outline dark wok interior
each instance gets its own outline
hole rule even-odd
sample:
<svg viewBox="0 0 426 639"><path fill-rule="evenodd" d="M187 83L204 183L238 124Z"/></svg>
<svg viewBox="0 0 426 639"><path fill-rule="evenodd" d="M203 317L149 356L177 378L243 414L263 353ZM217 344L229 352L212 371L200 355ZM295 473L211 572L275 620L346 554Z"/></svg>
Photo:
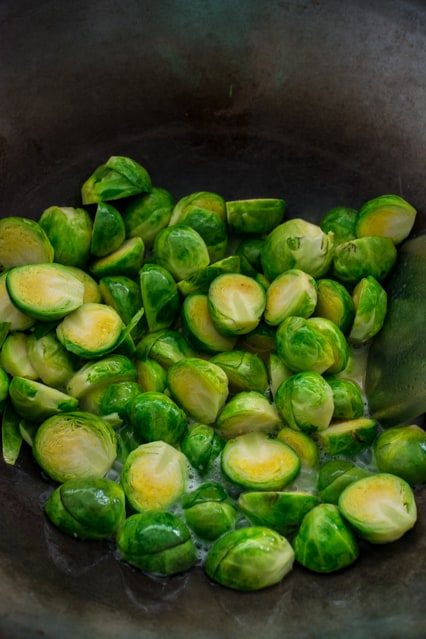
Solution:
<svg viewBox="0 0 426 639"><path fill-rule="evenodd" d="M349 0L270 0L176 0L4 1L0 5L0 215L38 216L48 205L80 205L79 187L93 169L111 155L129 155L146 167L156 185L166 188L177 197L199 190L215 191L227 198L258 196L284 197L290 215L317 219L331 207L341 204L356 208L369 198L386 193L401 194L419 210L415 234L426 229L426 5L419 0ZM278 587L246 595L211 585L200 568L168 580L147 577L115 559L111 543L77 542L52 529L42 517L42 501L48 486L26 450L13 469L0 461L0 636L9 639L44 637L67 639L193 637L232 639L237 637L294 638L418 638L426 636L423 590L426 584L426 491L418 490L419 521L402 540L386 546L365 548L356 566L336 574L318 575L296 568Z"/></svg>

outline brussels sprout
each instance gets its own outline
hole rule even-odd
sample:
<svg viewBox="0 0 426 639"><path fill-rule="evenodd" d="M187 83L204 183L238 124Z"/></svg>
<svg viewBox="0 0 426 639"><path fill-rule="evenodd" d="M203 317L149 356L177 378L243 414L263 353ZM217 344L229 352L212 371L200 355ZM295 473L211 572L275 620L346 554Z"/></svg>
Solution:
<svg viewBox="0 0 426 639"><path fill-rule="evenodd" d="M338 504L338 500L341 493L349 484L371 474L369 471L349 460L335 459L329 459L323 463L319 469L317 484L318 495L323 502Z"/></svg>
<svg viewBox="0 0 426 639"><path fill-rule="evenodd" d="M296 217L278 225L266 238L261 259L264 272L271 281L280 274L290 269L299 269L316 278L322 277L328 270L333 258L333 234L323 232L319 226Z"/></svg>
<svg viewBox="0 0 426 639"><path fill-rule="evenodd" d="M276 352L271 352L269 356L269 363L270 391L273 398L275 398L277 390L281 383L290 377L293 373L286 365Z"/></svg>
<svg viewBox="0 0 426 639"><path fill-rule="evenodd" d="M38 221L39 224L46 234L54 250L55 261L68 266L83 267L87 264L90 254L90 249L92 234L92 221L90 216L85 209L80 208L52 206L44 210Z"/></svg>
<svg viewBox="0 0 426 639"><path fill-rule="evenodd" d="M319 504L308 512L303 520L293 543L296 561L309 570L321 573L328 573L340 570L352 564L359 557L359 546L356 536L342 517L337 506L333 504Z"/></svg>
<svg viewBox="0 0 426 639"><path fill-rule="evenodd" d="M226 335L236 335L247 334L257 327L264 311L266 298L264 289L252 278L238 273L221 275L214 279L210 285L208 293L208 301L210 314L213 322L219 331Z"/></svg>
<svg viewBox="0 0 426 639"><path fill-rule="evenodd" d="M228 396L228 379L225 372L215 364L197 357L189 357L174 363L168 370L168 388L171 396L182 409L194 420L207 424L214 423Z"/></svg>
<svg viewBox="0 0 426 639"><path fill-rule="evenodd" d="M334 362L327 370L327 373L333 374L342 372L347 366L349 358L349 345L344 334L333 321L320 317L312 317L308 319L309 325L315 327L323 336L327 338L332 349Z"/></svg>
<svg viewBox="0 0 426 639"><path fill-rule="evenodd" d="M291 491L284 492L274 491L254 491L240 494L238 500L238 506L247 517L252 524L266 526L276 531L285 536L289 536L296 533L305 515L313 508L319 504L319 498L311 493Z"/></svg>
<svg viewBox="0 0 426 639"><path fill-rule="evenodd" d="M174 323L178 316L180 308L180 302L179 293L174 279L168 270L156 264L145 264L142 268L139 275L143 306L148 327L151 332L169 328Z"/></svg>
<svg viewBox="0 0 426 639"><path fill-rule="evenodd" d="M150 391L164 392L167 385L167 372L160 363L159 363L154 359L147 358L143 359L136 359L135 364L138 375L138 380L141 391L145 392Z"/></svg>
<svg viewBox="0 0 426 639"><path fill-rule="evenodd" d="M334 406L333 419L355 419L363 416L365 407L362 392L360 387L355 381L331 375L326 375L325 378L326 381L332 389Z"/></svg>
<svg viewBox="0 0 426 639"><path fill-rule="evenodd" d="M66 534L83 539L99 539L108 538L112 536L125 519L125 497L122 488L111 480L104 478L94 478L80 479L71 479L58 486L49 497L45 505L45 511L51 522Z"/></svg>
<svg viewBox="0 0 426 639"><path fill-rule="evenodd" d="M78 400L75 398L57 389L46 385L42 383L22 377L14 376L9 384L9 395L16 412L23 417L38 422L40 422L55 414L72 411L78 409Z"/></svg>
<svg viewBox="0 0 426 639"><path fill-rule="evenodd" d="M185 299L182 306L182 326L183 332L188 341L199 351L209 353L219 353L233 349L237 340L237 336L229 335L224 335L218 331L211 318L208 305L208 299L206 294L189 294Z"/></svg>
<svg viewBox="0 0 426 639"><path fill-rule="evenodd" d="M220 260L214 262L198 270L188 277L177 282L178 290L185 296L196 293L207 294L210 285L213 280L220 275L227 273L240 273L240 258L235 255L231 255Z"/></svg>
<svg viewBox="0 0 426 639"><path fill-rule="evenodd" d="M168 225L174 206L174 198L165 188L153 187L150 192L134 197L128 205L124 207L122 214L126 230L126 236L131 237L139 236L143 240L145 247L150 248L153 246L154 240L159 231L160 231Z"/></svg>
<svg viewBox="0 0 426 639"><path fill-rule="evenodd" d="M136 346L136 356L137 360L144 360L148 357L156 361L167 370L173 364L184 358L191 357L195 355L194 351L182 334L172 329L163 329L149 334L143 337Z"/></svg>
<svg viewBox="0 0 426 639"><path fill-rule="evenodd" d="M264 243L264 238L252 237L247 239L243 239L237 246L235 250L236 255L239 257L240 263L240 268L242 273L248 276L254 277L258 273L262 272L261 256Z"/></svg>
<svg viewBox="0 0 426 639"><path fill-rule="evenodd" d="M20 332L12 332L6 338L0 352L0 366L11 376L19 376L35 380L39 377L37 370L34 367L29 357L28 348L29 337L26 333Z"/></svg>
<svg viewBox="0 0 426 639"><path fill-rule="evenodd" d="M378 473L358 480L346 487L339 497L338 505L342 514L361 538L371 543L389 543L402 537L406 532L414 527L417 519L417 509L413 492L409 484L403 479L392 474L384 473Z"/></svg>
<svg viewBox="0 0 426 639"><path fill-rule="evenodd" d="M300 460L302 467L315 468L319 465L320 459L320 452L317 443L308 435L301 431L297 430L288 426L285 426L280 429L276 438L282 441L293 449L297 454Z"/></svg>
<svg viewBox="0 0 426 639"><path fill-rule="evenodd" d="M142 192L149 192L151 189L151 179L145 168L131 158L120 156L111 156L105 163L97 167L95 170L83 184L81 190L82 200L83 204L89 204L118 199L138 194Z"/></svg>
<svg viewBox="0 0 426 639"><path fill-rule="evenodd" d="M113 415L117 415L120 421L128 421L131 403L134 398L141 393L141 387L137 382L125 380L109 384L102 391L100 405L100 414L106 418Z"/></svg>
<svg viewBox="0 0 426 639"><path fill-rule="evenodd" d="M397 255L397 251L393 242L390 238L375 236L377 237L363 237L354 239L337 246L334 253L333 262L333 268L335 277L345 283L355 284L361 279L370 275L381 281L389 274L395 263Z"/></svg>
<svg viewBox="0 0 426 639"><path fill-rule="evenodd" d="M286 366L291 370L295 372L314 371L321 374L329 369L334 363L334 351L329 339L315 324L311 322L312 317L307 319L299 317L292 316L287 318L279 325L276 335L276 349L278 354L283 360Z"/></svg>
<svg viewBox="0 0 426 639"><path fill-rule="evenodd" d="M97 278L102 278L108 276L124 275L131 278L137 276L142 266L145 252L145 248L143 241L140 237L133 237L124 241L118 249L107 255L99 258L91 262L89 269L92 274Z"/></svg>
<svg viewBox="0 0 426 639"><path fill-rule="evenodd" d="M54 256L54 250L45 232L38 222L31 219L10 216L0 220L0 271L7 270L17 266L41 263L48 263L53 262Z"/></svg>
<svg viewBox="0 0 426 639"><path fill-rule="evenodd" d="M35 435L33 447L33 453L37 462L50 478L59 482L64 482L69 479L80 478L94 478L104 476L111 467L116 457L117 447L116 435L112 427L100 417L80 410L51 416L40 425Z"/></svg>
<svg viewBox="0 0 426 639"><path fill-rule="evenodd" d="M93 302L98 303L102 302L102 297L98 283L91 275L80 268L72 266L67 266L68 270L82 283L84 288L83 297L83 303Z"/></svg>
<svg viewBox="0 0 426 639"><path fill-rule="evenodd" d="M56 332L58 339L67 350L83 358L89 358L102 356L115 349L118 345L124 329L123 321L115 309L105 304L87 303L67 315L57 327Z"/></svg>
<svg viewBox="0 0 426 639"><path fill-rule="evenodd" d="M23 438L19 428L20 421L20 417L15 410L13 406L10 402L6 402L2 416L1 426L2 448L2 457L4 462L9 465L14 465L18 458L22 446Z"/></svg>
<svg viewBox="0 0 426 639"><path fill-rule="evenodd" d="M277 584L291 571L294 561L294 552L290 544L283 536L269 528L262 526L251 526L229 531L216 540L209 550L204 565L205 570L210 579L226 587L241 591L256 591Z"/></svg>
<svg viewBox="0 0 426 639"><path fill-rule="evenodd" d="M192 466L198 470L200 474L205 474L210 468L215 459L218 457L224 446L225 442L215 431L213 427L205 424L192 424L182 439L180 446L182 451L185 455Z"/></svg>
<svg viewBox="0 0 426 639"><path fill-rule="evenodd" d="M389 238L397 245L407 238L413 228L417 213L415 208L404 199L396 195L383 195L365 202L359 211L356 222L356 235L359 237L379 236Z"/></svg>
<svg viewBox="0 0 426 639"><path fill-rule="evenodd" d="M316 283L313 277L298 269L290 269L275 278L268 287L266 293L266 302L264 314L264 318L267 323L271 325L279 325L287 316L299 316L307 318L314 312L317 301Z"/></svg>
<svg viewBox="0 0 426 639"><path fill-rule="evenodd" d="M1 322L3 326L7 325L8 331L24 331L30 328L35 324L36 320L19 310L12 301L7 290L6 281L8 272L0 273L0 314Z"/></svg>
<svg viewBox="0 0 426 639"><path fill-rule="evenodd" d="M122 558L132 565L147 573L164 576L177 574L188 570L193 567L196 561L196 549L188 528L182 520L172 513L168 512L150 512L136 514L129 516L119 529L116 538L118 550Z"/></svg>
<svg viewBox="0 0 426 639"><path fill-rule="evenodd" d="M83 398L86 394L100 387L104 388L110 384L123 381L138 381L138 373L135 364L128 357L118 354L114 354L98 360L88 362L75 372L66 387L66 391L71 395L79 399Z"/></svg>
<svg viewBox="0 0 426 639"><path fill-rule="evenodd" d="M0 367L0 415L1 415L5 407L7 401L9 388L9 377L7 373L4 369Z"/></svg>
<svg viewBox="0 0 426 639"><path fill-rule="evenodd" d="M426 482L426 432L421 428L414 424L391 428L379 434L374 443L374 453L377 466L380 472L389 473L396 475L402 478L412 486Z"/></svg>
<svg viewBox="0 0 426 639"><path fill-rule="evenodd" d="M325 318L333 322L345 335L352 324L355 316L355 308L353 299L351 295L344 285L334 280L324 278L317 281L317 304L313 315Z"/></svg>
<svg viewBox="0 0 426 639"><path fill-rule="evenodd" d="M282 383L277 390L275 401L277 409L283 420L294 429L308 434L322 431L328 427L331 421L334 409L332 389L321 375L313 371L304 371L293 375Z"/></svg>
<svg viewBox="0 0 426 639"><path fill-rule="evenodd" d="M368 417L361 417L359 418L334 422L326 429L316 434L317 440L322 450L330 455L339 455L354 456L370 446L373 442L377 434L378 424L375 420Z"/></svg>
<svg viewBox="0 0 426 639"><path fill-rule="evenodd" d="M275 351L276 347L276 328L268 325L261 320L257 327L248 333L239 336L237 344L238 348L257 354L263 359L267 361L271 353Z"/></svg>
<svg viewBox="0 0 426 639"><path fill-rule="evenodd" d="M332 232L334 236L334 246L338 245L356 238L356 223L358 212L353 208L342 206L338 206L326 212L320 222L321 229L326 233Z"/></svg>
<svg viewBox="0 0 426 639"><path fill-rule="evenodd" d="M207 248L209 257L211 262L223 259L225 256L228 243L228 238L226 225L221 216L214 211L199 207L195 205L191 205L186 208L184 215L180 219L179 223L190 227L197 231L204 241Z"/></svg>
<svg viewBox="0 0 426 639"><path fill-rule="evenodd" d="M227 375L229 382L231 392L250 391L256 391L260 393L265 393L268 386L268 374L266 365L259 355L242 350L237 349L220 353L211 357L210 361L221 367Z"/></svg>
<svg viewBox="0 0 426 639"><path fill-rule="evenodd" d="M126 232L123 219L119 211L113 206L105 202L99 202L96 209L93 225L90 249L91 254L97 257L102 257L117 250L125 240L126 236Z"/></svg>
<svg viewBox="0 0 426 639"><path fill-rule="evenodd" d="M144 441L149 442L161 440L175 446L181 440L187 429L188 424L185 414L171 398L160 392L152 391L147 391L139 394L133 398L129 408L129 418L134 430Z"/></svg>
<svg viewBox="0 0 426 639"><path fill-rule="evenodd" d="M12 302L24 313L41 321L53 321L61 319L71 312L79 308L83 303L84 286L67 267L54 263L46 263L44 264L34 264L19 266L11 269L7 275L6 285Z"/></svg>
<svg viewBox="0 0 426 639"><path fill-rule="evenodd" d="M159 265L168 270L177 281L187 278L209 264L210 260L207 247L202 237L196 230L189 226L185 225L177 225L167 227L158 233L155 239L153 251L155 260Z"/></svg>
<svg viewBox="0 0 426 639"><path fill-rule="evenodd" d="M245 433L249 433L255 431L261 431L269 433L273 433L281 423L281 418L275 406L263 394L256 391L242 391L233 396L225 405L219 414L216 421L216 427L221 436L226 439L236 437Z"/></svg>
<svg viewBox="0 0 426 639"><path fill-rule="evenodd" d="M125 276L110 276L102 278L99 282L99 287L103 303L114 308L120 316L124 324L128 324L140 310L142 306L142 299L141 290L139 284L132 279ZM146 331L146 325L145 320L147 319L146 308L145 309L144 315L132 332L132 336L139 337Z"/></svg>
<svg viewBox="0 0 426 639"><path fill-rule="evenodd" d="M121 483L130 505L138 512L165 510L178 501L185 491L188 474L187 461L185 455L166 442L160 441L152 441L138 446L129 454L124 463L121 474Z"/></svg>
<svg viewBox="0 0 426 639"><path fill-rule="evenodd" d="M212 541L235 527L238 517L236 508L230 503L229 498L225 490L221 485L214 482L209 482L200 485L197 489L183 496L182 501L183 515L187 524L190 528L199 538Z"/></svg>
<svg viewBox="0 0 426 639"><path fill-rule="evenodd" d="M262 235L269 232L282 222L284 216L286 204L284 200L276 198L259 198L255 199L226 201L226 212L228 225L231 231L240 234L249 234Z"/></svg>
<svg viewBox="0 0 426 639"><path fill-rule="evenodd" d="M385 290L377 280L371 275L361 279L355 287L353 293L353 297L355 309L355 317L348 336L349 341L354 344L362 344L367 342L379 332L383 326L387 311L387 294Z"/></svg>
<svg viewBox="0 0 426 639"><path fill-rule="evenodd" d="M56 388L65 387L68 382L75 372L73 359L69 352L63 347L56 336L55 332L50 331L46 334L38 337L36 333L30 334L27 341L27 349L28 357L32 365L38 376L44 384Z"/></svg>
<svg viewBox="0 0 426 639"><path fill-rule="evenodd" d="M225 201L222 196L212 192L206 191L200 191L192 193L181 198L175 205L170 221L170 225L174 225L180 223L184 223L185 217L188 211L191 211L193 207L216 213L224 223L226 220L226 210Z"/></svg>
<svg viewBox="0 0 426 639"><path fill-rule="evenodd" d="M299 458L294 450L278 439L273 439L263 432L254 431L246 433L228 441L223 449L221 459L221 468L226 478L241 487L254 490L280 490L291 482L299 473L301 464Z"/></svg>

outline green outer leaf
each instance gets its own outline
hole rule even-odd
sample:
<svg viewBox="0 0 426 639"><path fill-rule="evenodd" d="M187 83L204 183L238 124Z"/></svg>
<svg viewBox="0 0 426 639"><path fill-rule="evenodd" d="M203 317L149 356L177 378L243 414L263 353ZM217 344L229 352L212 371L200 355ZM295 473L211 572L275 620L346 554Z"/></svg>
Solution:
<svg viewBox="0 0 426 639"><path fill-rule="evenodd" d="M14 409L11 403L7 403L2 418L2 454L5 462L10 465L14 465L19 455L23 440L19 426L20 418Z"/></svg>

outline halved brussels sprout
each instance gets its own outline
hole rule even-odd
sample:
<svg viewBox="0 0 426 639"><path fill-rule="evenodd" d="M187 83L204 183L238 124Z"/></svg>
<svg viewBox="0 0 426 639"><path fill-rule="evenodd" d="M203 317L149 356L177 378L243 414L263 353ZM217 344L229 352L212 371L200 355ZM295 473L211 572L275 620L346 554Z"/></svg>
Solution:
<svg viewBox="0 0 426 639"><path fill-rule="evenodd" d="M100 413L105 419L111 420L113 415L118 417L117 422L121 423L129 420L130 409L132 400L141 393L141 387L136 381L119 381L107 385L101 394L99 407Z"/></svg>
<svg viewBox="0 0 426 639"><path fill-rule="evenodd" d="M426 432L420 427L414 424L394 427L384 431L378 435L374 443L374 453L377 466L380 472L389 473L399 476L413 486L426 482Z"/></svg>
<svg viewBox="0 0 426 639"><path fill-rule="evenodd" d="M122 156L111 156L105 163L97 167L95 170L83 184L81 189L82 203L87 204L96 203L104 201L114 200L138 194L142 192L149 192L151 189L151 179L146 169L133 159Z"/></svg>
<svg viewBox="0 0 426 639"><path fill-rule="evenodd" d="M336 246L333 259L333 266L334 274L338 280L351 284L355 284L361 279L370 275L381 281L389 274L395 263L397 255L397 250L393 242L390 238L376 236L374 237L362 237L351 240Z"/></svg>
<svg viewBox="0 0 426 639"><path fill-rule="evenodd" d="M283 536L269 528L262 526L251 526L234 530L226 533L216 540L209 550L204 565L207 575L214 581L229 588L241 591L253 591L262 589L279 583L292 570L294 559L294 552L292 546Z"/></svg>
<svg viewBox="0 0 426 639"><path fill-rule="evenodd" d="M394 195L383 195L365 202L359 211L356 222L356 234L358 237L371 236L378 236L390 238L396 244L401 243L410 233L414 225L417 212L415 208L400 196Z"/></svg>
<svg viewBox="0 0 426 639"><path fill-rule="evenodd" d="M328 270L333 258L333 233L324 233L320 227L300 218L293 218L279 225L266 237L261 259L264 272L271 281L283 272L294 268L299 269L316 278L322 277Z"/></svg>
<svg viewBox="0 0 426 639"><path fill-rule="evenodd" d="M297 454L300 460L302 467L315 468L319 465L320 459L320 452L317 444L310 436L303 432L287 426L282 427L277 434L277 439L282 441L293 449Z"/></svg>
<svg viewBox="0 0 426 639"><path fill-rule="evenodd" d="M195 356L195 352L182 334L175 330L171 329L164 329L147 334L139 341L136 347L136 359L144 360L148 357L156 361L167 370L173 364L185 358Z"/></svg>
<svg viewBox="0 0 426 639"><path fill-rule="evenodd" d="M363 396L360 386L355 381L332 375L326 375L325 378L326 381L332 389L334 406L333 419L355 419L363 416L365 408Z"/></svg>
<svg viewBox="0 0 426 639"><path fill-rule="evenodd" d="M182 451L185 455L192 466L198 470L201 474L205 474L210 468L215 459L218 457L224 446L225 442L215 431L213 427L205 424L192 424L189 428L180 445Z"/></svg>
<svg viewBox="0 0 426 639"><path fill-rule="evenodd" d="M226 442L222 452L221 461L221 467L224 474L230 481L246 489L259 490L280 490L290 483L299 473L301 465L299 457L293 449L278 439L273 439L264 432L254 431L239 436Z"/></svg>
<svg viewBox="0 0 426 639"><path fill-rule="evenodd" d="M377 421L368 417L362 417L355 419L346 419L338 422L334 422L326 429L318 432L316 435L317 440L322 450L332 456L339 455L354 456L370 446L373 442L377 434L378 426Z"/></svg>
<svg viewBox="0 0 426 639"><path fill-rule="evenodd" d="M6 284L6 280L8 272L0 273L0 316L2 325L8 325L8 331L24 331L32 327L35 323L36 319L28 316L27 314L18 309L12 301L8 292Z"/></svg>
<svg viewBox="0 0 426 639"><path fill-rule="evenodd" d="M290 377L293 373L286 365L276 352L271 352L269 355L269 359L268 363L270 383L270 391L273 398L275 398L277 390L281 383Z"/></svg>
<svg viewBox="0 0 426 639"><path fill-rule="evenodd" d="M75 398L57 389L42 383L22 377L14 376L11 381L9 387L9 395L16 412L22 417L32 420L36 422L40 422L55 414L77 410L79 401Z"/></svg>
<svg viewBox="0 0 426 639"><path fill-rule="evenodd" d="M123 465L121 476L121 483L129 503L137 512L158 511L165 510L178 501L184 494L188 477L188 467L186 458L184 454L166 442L160 441L152 441L139 446L130 452Z"/></svg>
<svg viewBox="0 0 426 639"><path fill-rule="evenodd" d="M228 238L226 225L221 215L214 211L195 205L189 205L185 210L178 223L188 226L196 230L205 242L211 263L223 259L225 256L228 243Z"/></svg>
<svg viewBox="0 0 426 639"><path fill-rule="evenodd" d="M56 328L56 333L60 342L69 351L83 358L90 358L102 356L114 350L118 345L124 329L124 324L120 316L115 309L105 304L88 303L82 305L76 310L68 314Z"/></svg>
<svg viewBox="0 0 426 639"><path fill-rule="evenodd" d="M174 202L174 198L166 189L157 187L152 187L151 191L142 195L134 197L128 205L123 210L122 214L125 225L127 237L133 237L138 236L142 238L146 248L152 248L157 233L168 225L173 210Z"/></svg>
<svg viewBox="0 0 426 639"><path fill-rule="evenodd" d="M320 502L319 498L313 494L299 491L254 491L240 494L238 500L238 506L247 517L252 524L270 527L286 537L294 534L299 527L305 515Z"/></svg>
<svg viewBox="0 0 426 639"><path fill-rule="evenodd" d="M8 334L4 342L0 351L0 366L11 376L18 376L36 380L39 376L30 359L28 349L29 335L22 332L14 332Z"/></svg>
<svg viewBox="0 0 426 639"><path fill-rule="evenodd" d="M236 508L232 504L224 488L220 484L213 482L206 482L193 491L184 495L182 501L183 515L187 524L194 533L202 539L213 541L223 534L235 528L238 516Z"/></svg>
<svg viewBox="0 0 426 639"><path fill-rule="evenodd" d="M320 573L328 573L340 570L352 564L359 557L359 544L354 533L342 517L337 506L333 504L319 504L307 513L293 542L296 561L308 569Z"/></svg>
<svg viewBox="0 0 426 639"><path fill-rule="evenodd" d="M345 369L348 363L349 357L349 345L344 334L336 324L330 320L322 317L312 317L308 319L309 326L316 328L329 342L333 352L333 363L327 368L327 373L332 374L339 373Z"/></svg>
<svg viewBox="0 0 426 639"><path fill-rule="evenodd" d="M87 264L90 254L90 249L92 233L92 219L85 209L79 208L56 206L52 206L44 210L38 221L39 224L46 234L54 250L55 261L68 266L83 267Z"/></svg>
<svg viewBox="0 0 426 639"><path fill-rule="evenodd" d="M223 438L228 439L252 432L261 432L273 433L282 422L279 414L275 405L268 400L265 395L256 391L241 391L235 395L228 401L220 412L216 420L216 427L219 433Z"/></svg>
<svg viewBox="0 0 426 639"><path fill-rule="evenodd" d="M175 205L170 222L171 225L182 223L189 208L190 211L194 207L215 212L225 223L226 219L225 199L219 194L207 191L198 191L182 197Z"/></svg>
<svg viewBox="0 0 426 639"><path fill-rule="evenodd" d="M210 285L213 280L220 275L227 273L240 273L240 258L235 255L231 255L220 260L214 262L198 270L188 277L177 282L178 290L185 296L196 293L207 294Z"/></svg>
<svg viewBox="0 0 426 639"><path fill-rule="evenodd" d="M185 225L174 225L166 228L159 232L155 238L153 252L156 263L168 270L177 281L188 278L199 270L205 267L210 263L210 259L207 247L202 237L196 230L189 226Z"/></svg>
<svg viewBox="0 0 426 639"><path fill-rule="evenodd" d="M151 391L164 392L167 385L167 372L160 363L148 357L144 359L136 359L135 364L137 370L139 386L142 392Z"/></svg>
<svg viewBox="0 0 426 639"><path fill-rule="evenodd" d="M91 392L100 387L104 388L110 384L123 381L138 381L138 373L135 364L126 356L119 354L114 354L98 360L88 362L76 371L66 386L67 393L79 399L83 398L87 393Z"/></svg>
<svg viewBox="0 0 426 639"><path fill-rule="evenodd" d="M251 238L244 239L238 244L235 250L236 255L239 256L241 273L253 277L262 271L261 256L264 243L264 238L254 237L249 237Z"/></svg>
<svg viewBox="0 0 426 639"><path fill-rule="evenodd" d="M21 418L17 413L11 403L7 401L4 407L2 415L1 426L2 450L2 457L4 462L9 465L14 465L18 458L23 442L23 438L19 427Z"/></svg>
<svg viewBox="0 0 426 639"><path fill-rule="evenodd" d="M99 258L91 262L89 269L92 274L97 278L102 278L108 276L124 275L131 278L137 276L142 266L145 252L145 247L142 238L138 237L133 237L124 241L118 249L107 255Z"/></svg>
<svg viewBox="0 0 426 639"><path fill-rule="evenodd" d="M317 484L318 495L323 502L333 503L337 505L340 494L349 484L371 474L366 468L357 465L353 462L349 460L335 459L329 459L323 463L319 469Z"/></svg>
<svg viewBox="0 0 426 639"><path fill-rule="evenodd" d="M276 349L278 354L289 369L295 372L313 371L321 374L329 369L334 363L334 351L329 339L315 324L310 321L313 317L308 319L292 316L285 319L279 326L276 333Z"/></svg>
<svg viewBox="0 0 426 639"><path fill-rule="evenodd" d="M171 396L182 409L194 420L207 424L214 423L228 396L228 379L225 372L215 364L197 357L188 357L174 363L168 370L168 388Z"/></svg>
<svg viewBox="0 0 426 639"><path fill-rule="evenodd" d="M229 335L224 335L218 331L212 320L209 309L207 295L203 294L191 294L186 297L182 306L182 326L184 334L192 345L201 352L214 353L232 350L236 344L237 336Z"/></svg>
<svg viewBox="0 0 426 639"><path fill-rule="evenodd" d="M284 216L286 203L283 199L275 198L255 198L257 199L234 200L226 202L226 211L228 226L234 232L240 234L249 234L262 235L269 232L282 222Z"/></svg>
<svg viewBox="0 0 426 639"><path fill-rule="evenodd" d="M180 298L176 283L171 273L166 269L156 264L152 264L148 263L143 266L139 274L141 292L146 321L151 332L160 330L171 327L176 320L178 316L180 308Z"/></svg>
<svg viewBox="0 0 426 639"><path fill-rule="evenodd" d="M116 435L112 427L101 417L81 411L74 411L51 416L40 425L35 435L33 447L33 453L37 462L50 478L59 482L64 482L69 479L80 478L94 478L104 476L111 467L116 457L117 449Z"/></svg>
<svg viewBox="0 0 426 639"><path fill-rule="evenodd" d="M322 431L328 427L332 419L334 408L332 389L321 375L314 371L304 371L293 375L282 383L277 390L275 398L276 407L285 422L295 430L299 430L308 434Z"/></svg>
<svg viewBox="0 0 426 639"><path fill-rule="evenodd" d="M126 518L125 505L125 496L121 487L111 480L104 478L94 478L80 479L71 479L58 486L49 497L45 505L45 511L50 521L62 531L69 535L82 539L102 539L111 537Z"/></svg>
<svg viewBox="0 0 426 639"><path fill-rule="evenodd" d="M181 440L187 429L188 424L185 414L170 397L161 392L151 391L141 393L134 397L129 407L129 418L134 431L146 442L161 440L175 446Z"/></svg>
<svg viewBox="0 0 426 639"><path fill-rule="evenodd" d="M383 326L387 311L387 293L380 283L371 275L361 279L355 287L353 293L353 298L355 310L355 316L348 337L349 341L354 344L362 344L367 342L379 332Z"/></svg>
<svg viewBox="0 0 426 639"><path fill-rule="evenodd" d="M358 480L346 487L339 497L338 505L342 514L361 538L371 543L389 543L400 538L409 530L413 528L417 520L417 509L414 495L411 487L404 479L388 473L378 473Z"/></svg>
<svg viewBox="0 0 426 639"><path fill-rule="evenodd" d="M139 284L134 280L125 276L110 276L99 279L99 288L101 295L101 299L105 304L114 308L118 313L126 326L130 322L140 310L142 306L142 299L141 290ZM147 317L145 308L145 312L141 320L132 332L132 336L137 338L146 331L146 321Z"/></svg>
<svg viewBox="0 0 426 639"><path fill-rule="evenodd" d="M313 315L325 318L332 321L345 335L354 320L355 312L354 302L351 295L344 285L332 279L323 278L317 281L317 304Z"/></svg>
<svg viewBox="0 0 426 639"><path fill-rule="evenodd" d="M47 235L38 222L28 218L11 216L0 219L0 271L4 271L12 268L18 266L40 263L48 263L53 262L54 256L54 250Z"/></svg>
<svg viewBox="0 0 426 639"><path fill-rule="evenodd" d="M268 325L261 320L257 327L248 333L239 336L237 343L237 348L245 350L254 353L258 355L267 362L270 354L276 350L276 328Z"/></svg>
<svg viewBox="0 0 426 639"><path fill-rule="evenodd" d="M125 240L126 232L124 222L120 212L113 206L105 202L99 202L96 209L93 225L90 249L91 254L97 257L102 257L117 250Z"/></svg>
<svg viewBox="0 0 426 639"><path fill-rule="evenodd" d="M83 303L84 286L80 280L65 266L55 263L42 263L18 266L9 270L7 275L6 284L8 292L13 303L24 313L41 321L53 321L61 319L71 312L79 308Z"/></svg>
<svg viewBox="0 0 426 639"><path fill-rule="evenodd" d="M78 279L80 280L83 285L84 289L83 296L83 303L91 302L100 303L102 299L98 283L90 274L78 267L72 266L67 266L68 270Z"/></svg>
<svg viewBox="0 0 426 639"><path fill-rule="evenodd" d="M317 302L317 287L314 278L303 271L296 269L291 269L279 275L273 280L267 289L266 294L266 304L264 314L264 319L268 324L276 326L282 322L285 318L292 315L307 318L314 312Z"/></svg>
<svg viewBox="0 0 426 639"><path fill-rule="evenodd" d="M68 382L75 372L74 361L71 355L62 345L53 330L39 337L35 332L29 335L27 342L27 349L28 357L32 365L38 376L44 384L57 388L65 387Z"/></svg>
<svg viewBox="0 0 426 639"><path fill-rule="evenodd" d="M321 229L326 233L332 232L334 236L334 244L335 246L356 238L356 231L355 229L358 211L350 207L338 206L326 212L322 218L320 224Z"/></svg>
<svg viewBox="0 0 426 639"><path fill-rule="evenodd" d="M231 392L252 391L256 391L260 393L265 393L268 386L268 374L266 365L259 355L238 349L217 354L210 358L210 361L221 367L227 375Z"/></svg>
<svg viewBox="0 0 426 639"><path fill-rule="evenodd" d="M164 576L177 574L188 570L193 567L196 561L196 549L188 528L183 521L171 512L148 512L134 514L127 518L118 531L116 538L118 549L122 558L132 565L147 573Z"/></svg>
<svg viewBox="0 0 426 639"><path fill-rule="evenodd" d="M264 290L254 279L240 273L222 274L214 279L210 285L208 293L208 301L210 314L213 322L219 331L226 335L237 335L246 334L252 331L258 326L265 308L266 297Z"/></svg>

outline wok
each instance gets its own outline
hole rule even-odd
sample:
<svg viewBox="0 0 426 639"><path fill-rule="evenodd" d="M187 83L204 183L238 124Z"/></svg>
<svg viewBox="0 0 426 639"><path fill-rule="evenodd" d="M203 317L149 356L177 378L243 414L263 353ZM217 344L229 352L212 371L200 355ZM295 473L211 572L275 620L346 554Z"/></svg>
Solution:
<svg viewBox="0 0 426 639"><path fill-rule="evenodd" d="M420 210L414 233L426 227L426 10L424 2L413 0L292 0L128 0L56 1L3 0L0 4L0 209L3 216L17 215L37 217L47 206L79 204L79 187L94 168L112 154L132 156L149 170L154 183L171 191L176 198L198 190L214 190L226 198L276 196L286 199L289 214L317 221L327 209L340 204L356 208L369 198L386 193L399 193ZM426 531L426 491L418 490L419 519L414 529L392 545L365 548L356 566L332 575L315 575L297 567L279 586L247 595L211 585L199 567L184 575L163 579L148 577L116 560L108 542L78 542L51 528L43 517L41 503L48 486L25 450L14 468L0 463L0 637L7 639L81 639L238 638L401 638L412 639L426 636L424 606Z"/></svg>

